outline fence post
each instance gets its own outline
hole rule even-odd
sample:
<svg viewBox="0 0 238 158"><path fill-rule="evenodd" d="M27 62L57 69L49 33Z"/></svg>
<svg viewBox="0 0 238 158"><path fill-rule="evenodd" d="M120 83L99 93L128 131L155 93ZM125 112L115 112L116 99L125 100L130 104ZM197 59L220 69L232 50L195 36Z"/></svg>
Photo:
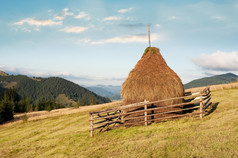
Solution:
<svg viewBox="0 0 238 158"><path fill-rule="evenodd" d="M145 100L144 99L145 105L144 110L145 110L144 114L145 116L145 120L144 118L145 122L145 126L147 126L148 122L147 124L147 110L146 112L147 108L147 103L146 105L147 101Z"/></svg>
<svg viewBox="0 0 238 158"><path fill-rule="evenodd" d="M90 125L90 137L93 137L93 116L94 115L90 114L90 120L91 118Z"/></svg>
<svg viewBox="0 0 238 158"><path fill-rule="evenodd" d="M204 118L203 117L203 102L202 93L200 91L200 119Z"/></svg>

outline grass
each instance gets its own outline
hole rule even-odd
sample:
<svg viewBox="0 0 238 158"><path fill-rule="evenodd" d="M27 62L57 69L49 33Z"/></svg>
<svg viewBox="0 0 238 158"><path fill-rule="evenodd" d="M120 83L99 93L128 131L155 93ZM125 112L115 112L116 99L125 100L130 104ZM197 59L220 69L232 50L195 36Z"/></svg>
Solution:
<svg viewBox="0 0 238 158"><path fill-rule="evenodd" d="M237 104L238 89L228 89L224 90L219 90L212 93L212 100L213 104L208 113L202 120L195 118L186 118L161 122L147 126L140 126L127 128L123 127L117 128L111 131L97 134L92 138L89 137L89 117L87 110L76 113L59 116L51 117L39 120L31 120L24 123L19 123L0 127L0 157L133 157L209 157L238 157L238 102Z"/></svg>
<svg viewBox="0 0 238 158"><path fill-rule="evenodd" d="M145 55L150 49L152 53L155 54L156 54L156 50L151 47L147 47L144 52Z"/></svg>

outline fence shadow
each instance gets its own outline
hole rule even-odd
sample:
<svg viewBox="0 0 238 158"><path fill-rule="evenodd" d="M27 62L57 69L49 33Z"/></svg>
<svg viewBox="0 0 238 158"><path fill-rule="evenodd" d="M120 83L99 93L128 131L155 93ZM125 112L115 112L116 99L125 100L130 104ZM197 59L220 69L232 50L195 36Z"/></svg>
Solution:
<svg viewBox="0 0 238 158"><path fill-rule="evenodd" d="M215 102L217 103L214 103L210 106L212 107L208 109L206 114L204 115L206 116L210 115L212 113L216 110L218 105L219 105L219 102Z"/></svg>

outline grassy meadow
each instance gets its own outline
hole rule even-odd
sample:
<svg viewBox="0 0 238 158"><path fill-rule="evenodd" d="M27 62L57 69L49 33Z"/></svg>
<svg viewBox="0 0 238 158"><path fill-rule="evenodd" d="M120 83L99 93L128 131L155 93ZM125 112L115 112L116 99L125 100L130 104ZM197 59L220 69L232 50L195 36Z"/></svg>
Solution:
<svg viewBox="0 0 238 158"><path fill-rule="evenodd" d="M238 157L238 89L235 88L231 89L219 90L212 92L212 107L208 110L208 114L201 120L197 118L185 118L157 123L147 126L139 126L127 128L122 127L106 132L98 134L91 138L89 136L89 117L88 113L91 109L79 111L76 113L62 115L36 120L30 120L24 123L20 122L13 124L0 126L0 157L89 157L152 157L227 157Z"/></svg>

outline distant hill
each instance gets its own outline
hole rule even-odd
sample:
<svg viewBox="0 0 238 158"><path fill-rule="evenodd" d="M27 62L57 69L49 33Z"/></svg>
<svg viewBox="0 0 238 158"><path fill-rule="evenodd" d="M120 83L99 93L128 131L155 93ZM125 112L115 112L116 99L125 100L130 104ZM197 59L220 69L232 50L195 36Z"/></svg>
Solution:
<svg viewBox="0 0 238 158"><path fill-rule="evenodd" d="M0 75L0 89L3 88L9 88L14 86L17 90L17 91L21 98L26 97L30 98L33 102L33 103L37 103L38 101L45 100L55 100L59 103L65 104L69 106L70 106L77 103L78 101L80 105L88 105L93 103L96 104L105 103L110 102L110 99L103 97L100 96L72 82L59 77L41 78L30 78L26 76L22 75L9 75L11 76Z"/></svg>
<svg viewBox="0 0 238 158"><path fill-rule="evenodd" d="M238 80L238 76L234 74L230 73L225 74L219 75L218 75L210 77L207 77L199 79L194 80L184 85L185 89L187 89L191 88L207 86L212 85L223 84L233 82Z"/></svg>
<svg viewBox="0 0 238 158"><path fill-rule="evenodd" d="M114 94L105 89L101 87L86 87L87 89L99 95L104 97L113 95Z"/></svg>
<svg viewBox="0 0 238 158"><path fill-rule="evenodd" d="M86 87L86 88L95 93L101 96L107 97L108 98L112 100L120 100L121 98L120 92L121 90L121 86L104 85L103 85L95 85L97 86Z"/></svg>

